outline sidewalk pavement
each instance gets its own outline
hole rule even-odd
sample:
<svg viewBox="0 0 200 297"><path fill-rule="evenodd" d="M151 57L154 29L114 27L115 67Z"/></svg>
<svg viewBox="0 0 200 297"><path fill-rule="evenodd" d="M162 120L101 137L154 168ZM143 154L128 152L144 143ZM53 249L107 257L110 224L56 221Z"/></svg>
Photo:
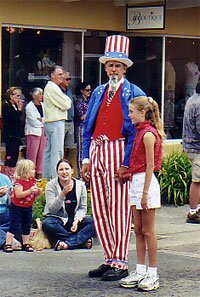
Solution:
<svg viewBox="0 0 200 297"><path fill-rule="evenodd" d="M155 297L195 297L200 296L200 224L189 224L185 222L189 206L176 207L172 206L164 206L157 211L158 254L158 266L160 278L160 289L153 292L139 292L135 289L124 289L119 287L117 282L104 282L98 279L92 279L88 278L87 274L89 270L95 268L102 263L103 255L102 249L96 238L92 250L80 250L55 252L52 250L45 250L41 252L28 253L22 252L15 252L12 254L6 254L0 251L1 279L1 284L0 297L20 297L24 296L29 297L112 297L120 296L125 297L141 297L150 294ZM131 238L129 258L130 266L130 271L135 268L136 261L135 240L134 233L132 233Z"/></svg>

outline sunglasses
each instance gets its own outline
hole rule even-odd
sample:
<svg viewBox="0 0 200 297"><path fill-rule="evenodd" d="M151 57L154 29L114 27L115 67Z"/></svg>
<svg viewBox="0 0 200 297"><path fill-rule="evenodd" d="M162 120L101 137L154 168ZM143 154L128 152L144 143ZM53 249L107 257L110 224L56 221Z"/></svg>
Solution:
<svg viewBox="0 0 200 297"><path fill-rule="evenodd" d="M66 81L71 81L71 78L66 78Z"/></svg>
<svg viewBox="0 0 200 297"><path fill-rule="evenodd" d="M90 89L83 89L87 92L90 92L92 90Z"/></svg>
<svg viewBox="0 0 200 297"><path fill-rule="evenodd" d="M20 94L12 93L13 96L21 97L21 95Z"/></svg>

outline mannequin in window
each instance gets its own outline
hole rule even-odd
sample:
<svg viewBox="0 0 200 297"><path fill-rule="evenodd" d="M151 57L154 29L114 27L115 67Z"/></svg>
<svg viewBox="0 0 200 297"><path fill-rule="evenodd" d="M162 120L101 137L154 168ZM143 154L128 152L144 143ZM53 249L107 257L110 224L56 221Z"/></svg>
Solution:
<svg viewBox="0 0 200 297"><path fill-rule="evenodd" d="M47 75L51 74L50 73L50 68L54 66L55 64L50 58L49 49L47 49L44 53L41 59L37 62L37 66L40 74Z"/></svg>
<svg viewBox="0 0 200 297"><path fill-rule="evenodd" d="M174 102L175 98L176 75L175 69L173 65L170 60L170 56L166 56L165 69L165 89L164 108L164 121L166 129L166 135L167 133L168 137L171 137L171 133L170 133L174 126L174 114L175 106Z"/></svg>
<svg viewBox="0 0 200 297"><path fill-rule="evenodd" d="M193 55L188 62L188 63L184 65L185 81L185 99L187 102L187 99L193 95L195 93L197 84L199 79L200 73L199 69L198 68L197 64L195 64L195 58Z"/></svg>

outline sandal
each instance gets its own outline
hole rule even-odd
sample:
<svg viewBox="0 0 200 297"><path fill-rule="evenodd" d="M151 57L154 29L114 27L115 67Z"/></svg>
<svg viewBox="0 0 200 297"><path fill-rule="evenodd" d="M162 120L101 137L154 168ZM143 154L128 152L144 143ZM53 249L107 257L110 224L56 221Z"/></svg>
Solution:
<svg viewBox="0 0 200 297"><path fill-rule="evenodd" d="M56 244L54 248L55 252L56 251L66 250L69 249L69 246L64 242L59 240Z"/></svg>
<svg viewBox="0 0 200 297"><path fill-rule="evenodd" d="M28 252L33 252L34 250L32 246L28 243L22 245L22 250Z"/></svg>
<svg viewBox="0 0 200 297"><path fill-rule="evenodd" d="M8 253L12 253L13 251L12 245L10 244L4 244L3 249L4 252Z"/></svg>
<svg viewBox="0 0 200 297"><path fill-rule="evenodd" d="M87 240L87 241L83 246L84 249L91 249L92 247L92 239L91 238Z"/></svg>
<svg viewBox="0 0 200 297"><path fill-rule="evenodd" d="M13 251L22 251L22 247L20 243L17 242L12 244Z"/></svg>

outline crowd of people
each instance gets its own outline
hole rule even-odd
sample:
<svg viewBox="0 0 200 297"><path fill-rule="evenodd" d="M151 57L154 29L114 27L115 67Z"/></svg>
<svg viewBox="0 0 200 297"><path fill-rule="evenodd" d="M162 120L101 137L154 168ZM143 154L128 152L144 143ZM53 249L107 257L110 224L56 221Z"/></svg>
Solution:
<svg viewBox="0 0 200 297"><path fill-rule="evenodd" d="M130 83L125 77L126 70L134 63L128 58L129 40L126 36L114 35L106 38L105 53L99 60L105 66L108 82L99 86L91 93L91 84L83 81L78 88L78 97L75 101L69 87L71 79L70 74L60 66L52 66L51 77L44 90L36 88L31 91L32 101L26 105L25 111L26 159L18 161L21 134L20 123L22 123L23 105L20 98L21 88L10 88L6 93L6 100L4 108L4 136L6 148L5 166L15 167L13 185L5 175L0 174L0 220L0 244L4 251L11 254L15 249L33 252L30 242L30 231L32 219L32 205L41 193L41 189L37 187L36 178L42 177L48 179L45 191L46 202L42 227L54 251L82 248L92 249L92 238L97 234L104 253L103 263L98 267L89 271L88 276L106 281L119 281L120 286L126 288L137 288L144 291L151 291L159 288L159 278L157 264L156 209L161 207L160 187L154 172L161 169L162 159L162 142L165 136L157 102L134 84ZM193 178L191 186L191 209L188 215L188 221L198 217L200 213L199 200L199 177L197 167L199 167L198 152L193 150L188 142L191 134L189 124L185 124L184 134L186 135L185 150L189 154L193 167ZM136 240L137 261L135 271L128 273L128 254L131 226L133 221ZM64 157L64 149L73 148L74 138L77 139L77 160L78 172L82 180L73 177L73 165ZM88 182L91 189L92 217L87 215L87 187ZM190 107L196 97L187 101L188 109L186 109L185 120L190 119ZM148 251L148 263L146 263L146 251ZM79 120L74 126L74 119Z"/></svg>
<svg viewBox="0 0 200 297"><path fill-rule="evenodd" d="M25 157L33 161L36 165L36 179L45 178L49 180L56 176L56 164L60 158L67 157L70 149L77 148L77 153L78 175L80 178L81 158L81 136L84 119L86 113L89 100L91 93L91 85L86 82L82 82L77 87L77 92L73 95L70 85L71 81L70 72L66 71L60 66L53 66L50 70L50 80L46 85L43 91L40 87L36 87L30 90L30 98L24 100L21 87L12 87L7 90L5 94L5 100L3 104L3 140L5 144L5 160L4 164L6 168L6 172L10 175L14 175L14 169L19 158L20 146L25 144Z"/></svg>

